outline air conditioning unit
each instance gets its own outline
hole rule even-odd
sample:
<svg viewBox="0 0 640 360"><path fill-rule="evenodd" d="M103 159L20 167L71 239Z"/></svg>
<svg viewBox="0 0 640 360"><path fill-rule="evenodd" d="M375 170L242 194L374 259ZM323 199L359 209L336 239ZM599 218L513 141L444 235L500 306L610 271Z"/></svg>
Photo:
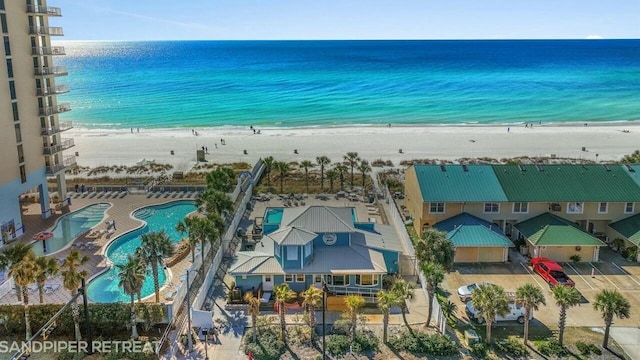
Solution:
<svg viewBox="0 0 640 360"><path fill-rule="evenodd" d="M561 205L557 203L553 203L550 205L550 209L551 211L555 211L557 212L561 211Z"/></svg>

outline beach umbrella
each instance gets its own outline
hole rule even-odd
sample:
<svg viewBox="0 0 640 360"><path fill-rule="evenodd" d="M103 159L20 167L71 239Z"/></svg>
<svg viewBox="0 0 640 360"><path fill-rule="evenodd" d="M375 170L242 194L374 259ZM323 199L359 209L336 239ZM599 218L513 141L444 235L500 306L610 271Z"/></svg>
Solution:
<svg viewBox="0 0 640 360"><path fill-rule="evenodd" d="M45 240L53 237L55 235L51 232L47 231L41 231L34 235L33 239L36 240Z"/></svg>

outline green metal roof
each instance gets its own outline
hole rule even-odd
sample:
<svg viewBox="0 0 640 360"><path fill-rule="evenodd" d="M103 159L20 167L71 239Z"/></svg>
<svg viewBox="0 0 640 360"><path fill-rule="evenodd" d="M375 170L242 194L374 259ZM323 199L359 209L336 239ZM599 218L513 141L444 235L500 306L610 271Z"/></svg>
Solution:
<svg viewBox="0 0 640 360"><path fill-rule="evenodd" d="M515 228L519 230L533 245L540 246L605 246L603 242L584 231L572 222L549 213L544 213L528 220L516 224Z"/></svg>
<svg viewBox="0 0 640 360"><path fill-rule="evenodd" d="M544 165L493 165L494 172L502 187L509 201L524 202L621 202L640 201L640 184L632 179L627 169L619 165L558 165L546 164Z"/></svg>
<svg viewBox="0 0 640 360"><path fill-rule="evenodd" d="M490 165L414 165L414 167L424 202L484 202L488 201L497 202L501 202L508 201Z"/></svg>
<svg viewBox="0 0 640 360"><path fill-rule="evenodd" d="M640 186L640 164L630 164L628 165L620 165L627 174Z"/></svg>
<svg viewBox="0 0 640 360"><path fill-rule="evenodd" d="M463 213L437 223L433 227L439 230L447 232L447 236L456 247L510 247L514 246L512 242L505 237L498 226L489 222L476 217L467 213Z"/></svg>
<svg viewBox="0 0 640 360"><path fill-rule="evenodd" d="M610 224L609 226L635 244L640 246L640 213L635 215L634 215Z"/></svg>

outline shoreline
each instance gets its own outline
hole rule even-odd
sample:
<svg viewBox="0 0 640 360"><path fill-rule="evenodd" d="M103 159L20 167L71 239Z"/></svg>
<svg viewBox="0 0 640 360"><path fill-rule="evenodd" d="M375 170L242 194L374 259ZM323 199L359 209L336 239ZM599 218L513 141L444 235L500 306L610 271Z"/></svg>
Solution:
<svg viewBox="0 0 640 360"><path fill-rule="evenodd" d="M334 162L341 161L345 153L354 151L370 162L377 159L390 160L397 166L402 160L425 159L455 160L461 158L489 157L498 159L522 156L557 156L602 161L614 161L640 148L640 121L601 125L592 124L568 126L536 125L532 127L514 126L403 126L330 127L282 128L274 129L255 127L262 132L255 135L249 127L219 128L194 128L198 136L193 135L191 128L153 129L125 129L100 130L76 128L66 131L63 137L74 137L76 146L67 151L68 155L78 152L77 163L81 166L135 165L141 159L174 165L174 171L188 171L196 162L196 150L206 147L209 153L205 158L209 163L254 162L261 158L272 156L278 161L289 161L314 160L318 156L327 156ZM225 140L225 145L221 145L221 139Z"/></svg>

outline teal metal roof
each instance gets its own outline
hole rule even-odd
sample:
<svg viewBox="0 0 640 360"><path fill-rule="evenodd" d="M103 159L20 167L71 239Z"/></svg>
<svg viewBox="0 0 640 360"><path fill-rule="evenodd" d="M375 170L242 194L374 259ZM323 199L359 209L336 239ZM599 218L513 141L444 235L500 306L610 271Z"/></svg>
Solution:
<svg viewBox="0 0 640 360"><path fill-rule="evenodd" d="M509 201L524 202L621 202L640 201L640 184L632 179L625 168L619 165L556 165L546 164L544 165L493 165L494 172L502 187Z"/></svg>
<svg viewBox="0 0 640 360"><path fill-rule="evenodd" d="M467 213L463 213L437 223L433 227L439 230L447 232L447 237L451 240L455 247L510 247L514 246L512 242L504 236L500 228L496 225L476 217Z"/></svg>
<svg viewBox="0 0 640 360"><path fill-rule="evenodd" d="M620 165L627 174L635 181L638 186L640 186L640 164L630 164L628 165Z"/></svg>
<svg viewBox="0 0 640 360"><path fill-rule="evenodd" d="M414 167L424 202L502 202L507 201L507 197L503 191L490 165L414 165Z"/></svg>
<svg viewBox="0 0 640 360"><path fill-rule="evenodd" d="M519 230L533 245L540 246L606 246L603 242L584 231L572 222L549 213L544 213L528 220L516 224L515 228Z"/></svg>
<svg viewBox="0 0 640 360"><path fill-rule="evenodd" d="M634 215L610 224L609 226L635 244L640 246L640 213L635 215Z"/></svg>

